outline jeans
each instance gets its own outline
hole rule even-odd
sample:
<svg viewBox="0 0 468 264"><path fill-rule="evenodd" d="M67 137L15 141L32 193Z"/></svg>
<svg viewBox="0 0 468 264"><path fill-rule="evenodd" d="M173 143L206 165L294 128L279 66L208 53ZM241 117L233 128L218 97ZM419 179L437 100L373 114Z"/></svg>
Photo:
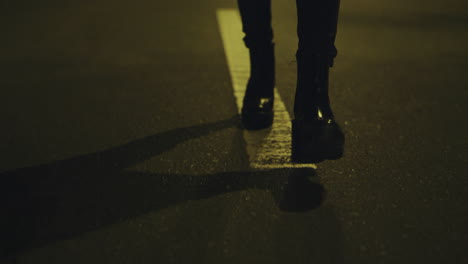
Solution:
<svg viewBox="0 0 468 264"><path fill-rule="evenodd" d="M337 24L340 0L296 0L298 22L297 27L297 33L299 41L298 45L297 56L317 55L328 56L331 67L337 54L337 50L335 46L335 39L337 31ZM271 0L238 0L238 5L242 20L244 34L245 32L244 43L249 49L257 47L261 47L272 43L273 39L273 32L271 24Z"/></svg>

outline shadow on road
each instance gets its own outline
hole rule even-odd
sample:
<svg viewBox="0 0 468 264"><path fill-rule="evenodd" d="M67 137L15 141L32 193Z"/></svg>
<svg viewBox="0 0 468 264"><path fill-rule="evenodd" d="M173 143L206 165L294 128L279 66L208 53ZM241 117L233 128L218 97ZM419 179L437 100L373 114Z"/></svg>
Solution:
<svg viewBox="0 0 468 264"><path fill-rule="evenodd" d="M183 201L207 198L225 193L252 188L271 190L278 207L285 211L299 212L318 208L324 200L325 190L319 182L315 170L309 168L230 172L202 175L186 175L149 173L123 170L124 169L160 154L187 140L202 136L223 129L240 125L238 116L226 120L190 127L171 130L141 139L110 149L47 164L7 171L0 174L2 203L1 234L2 256L12 258L24 250L44 245L54 241L69 238L85 232L164 208Z"/></svg>

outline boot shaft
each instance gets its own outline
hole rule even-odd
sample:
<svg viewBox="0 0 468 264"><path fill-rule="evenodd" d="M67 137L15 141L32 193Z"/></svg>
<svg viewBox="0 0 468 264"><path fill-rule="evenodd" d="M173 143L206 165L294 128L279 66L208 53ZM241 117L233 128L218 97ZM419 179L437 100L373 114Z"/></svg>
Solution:
<svg viewBox="0 0 468 264"><path fill-rule="evenodd" d="M331 107L328 93L329 79L329 58L325 55L305 55L299 52L297 53L297 81L295 98L294 109L295 119L309 119L313 120L322 119L335 119Z"/></svg>
<svg viewBox="0 0 468 264"><path fill-rule="evenodd" d="M252 48L249 49L250 61L250 81L258 85L263 90L267 89L267 90L272 92L275 85L275 62L274 47L274 43L269 43L268 45Z"/></svg>

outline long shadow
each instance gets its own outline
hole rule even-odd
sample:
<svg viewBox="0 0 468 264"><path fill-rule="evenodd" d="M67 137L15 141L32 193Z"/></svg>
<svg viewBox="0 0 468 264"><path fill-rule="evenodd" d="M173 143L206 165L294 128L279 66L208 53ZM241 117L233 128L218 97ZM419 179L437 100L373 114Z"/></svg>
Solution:
<svg viewBox="0 0 468 264"><path fill-rule="evenodd" d="M67 238L152 211L156 211L187 200L194 200L206 198L229 192L252 188L267 189L271 190L279 207L286 211L304 211L316 208L323 202L325 190L319 182L313 169L280 169L260 171L228 172L204 175L163 174L126 171L124 169L167 151L182 142L230 127L239 126L238 116L226 120L190 127L176 129L140 139L114 148L47 164L7 171L0 174L1 186L1 198L2 213L0 230L1 234L0 240L3 257L12 258L28 248L41 246L54 241Z"/></svg>

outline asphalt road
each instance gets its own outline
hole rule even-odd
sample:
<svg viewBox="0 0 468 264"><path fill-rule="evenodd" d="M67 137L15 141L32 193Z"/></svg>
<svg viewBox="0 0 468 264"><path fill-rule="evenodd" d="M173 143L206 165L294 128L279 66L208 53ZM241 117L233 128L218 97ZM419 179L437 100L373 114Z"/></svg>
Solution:
<svg viewBox="0 0 468 264"><path fill-rule="evenodd" d="M11 1L1 0L0 5L0 184L2 206L0 216L1 263L373 263L468 263L466 248L468 244L468 126L465 121L468 111L468 35L468 3L463 0L434 1L366 0L342 1L337 44L339 53L331 74L331 98L336 115L347 137L345 158L320 163L317 169L280 169L257 171L250 169L222 43L216 18L217 8L236 8L236 2L231 0L179 1L116 0L82 1L75 0ZM273 0L273 13L277 60L277 87L288 110L292 114L295 79L296 18L294 1Z"/></svg>

